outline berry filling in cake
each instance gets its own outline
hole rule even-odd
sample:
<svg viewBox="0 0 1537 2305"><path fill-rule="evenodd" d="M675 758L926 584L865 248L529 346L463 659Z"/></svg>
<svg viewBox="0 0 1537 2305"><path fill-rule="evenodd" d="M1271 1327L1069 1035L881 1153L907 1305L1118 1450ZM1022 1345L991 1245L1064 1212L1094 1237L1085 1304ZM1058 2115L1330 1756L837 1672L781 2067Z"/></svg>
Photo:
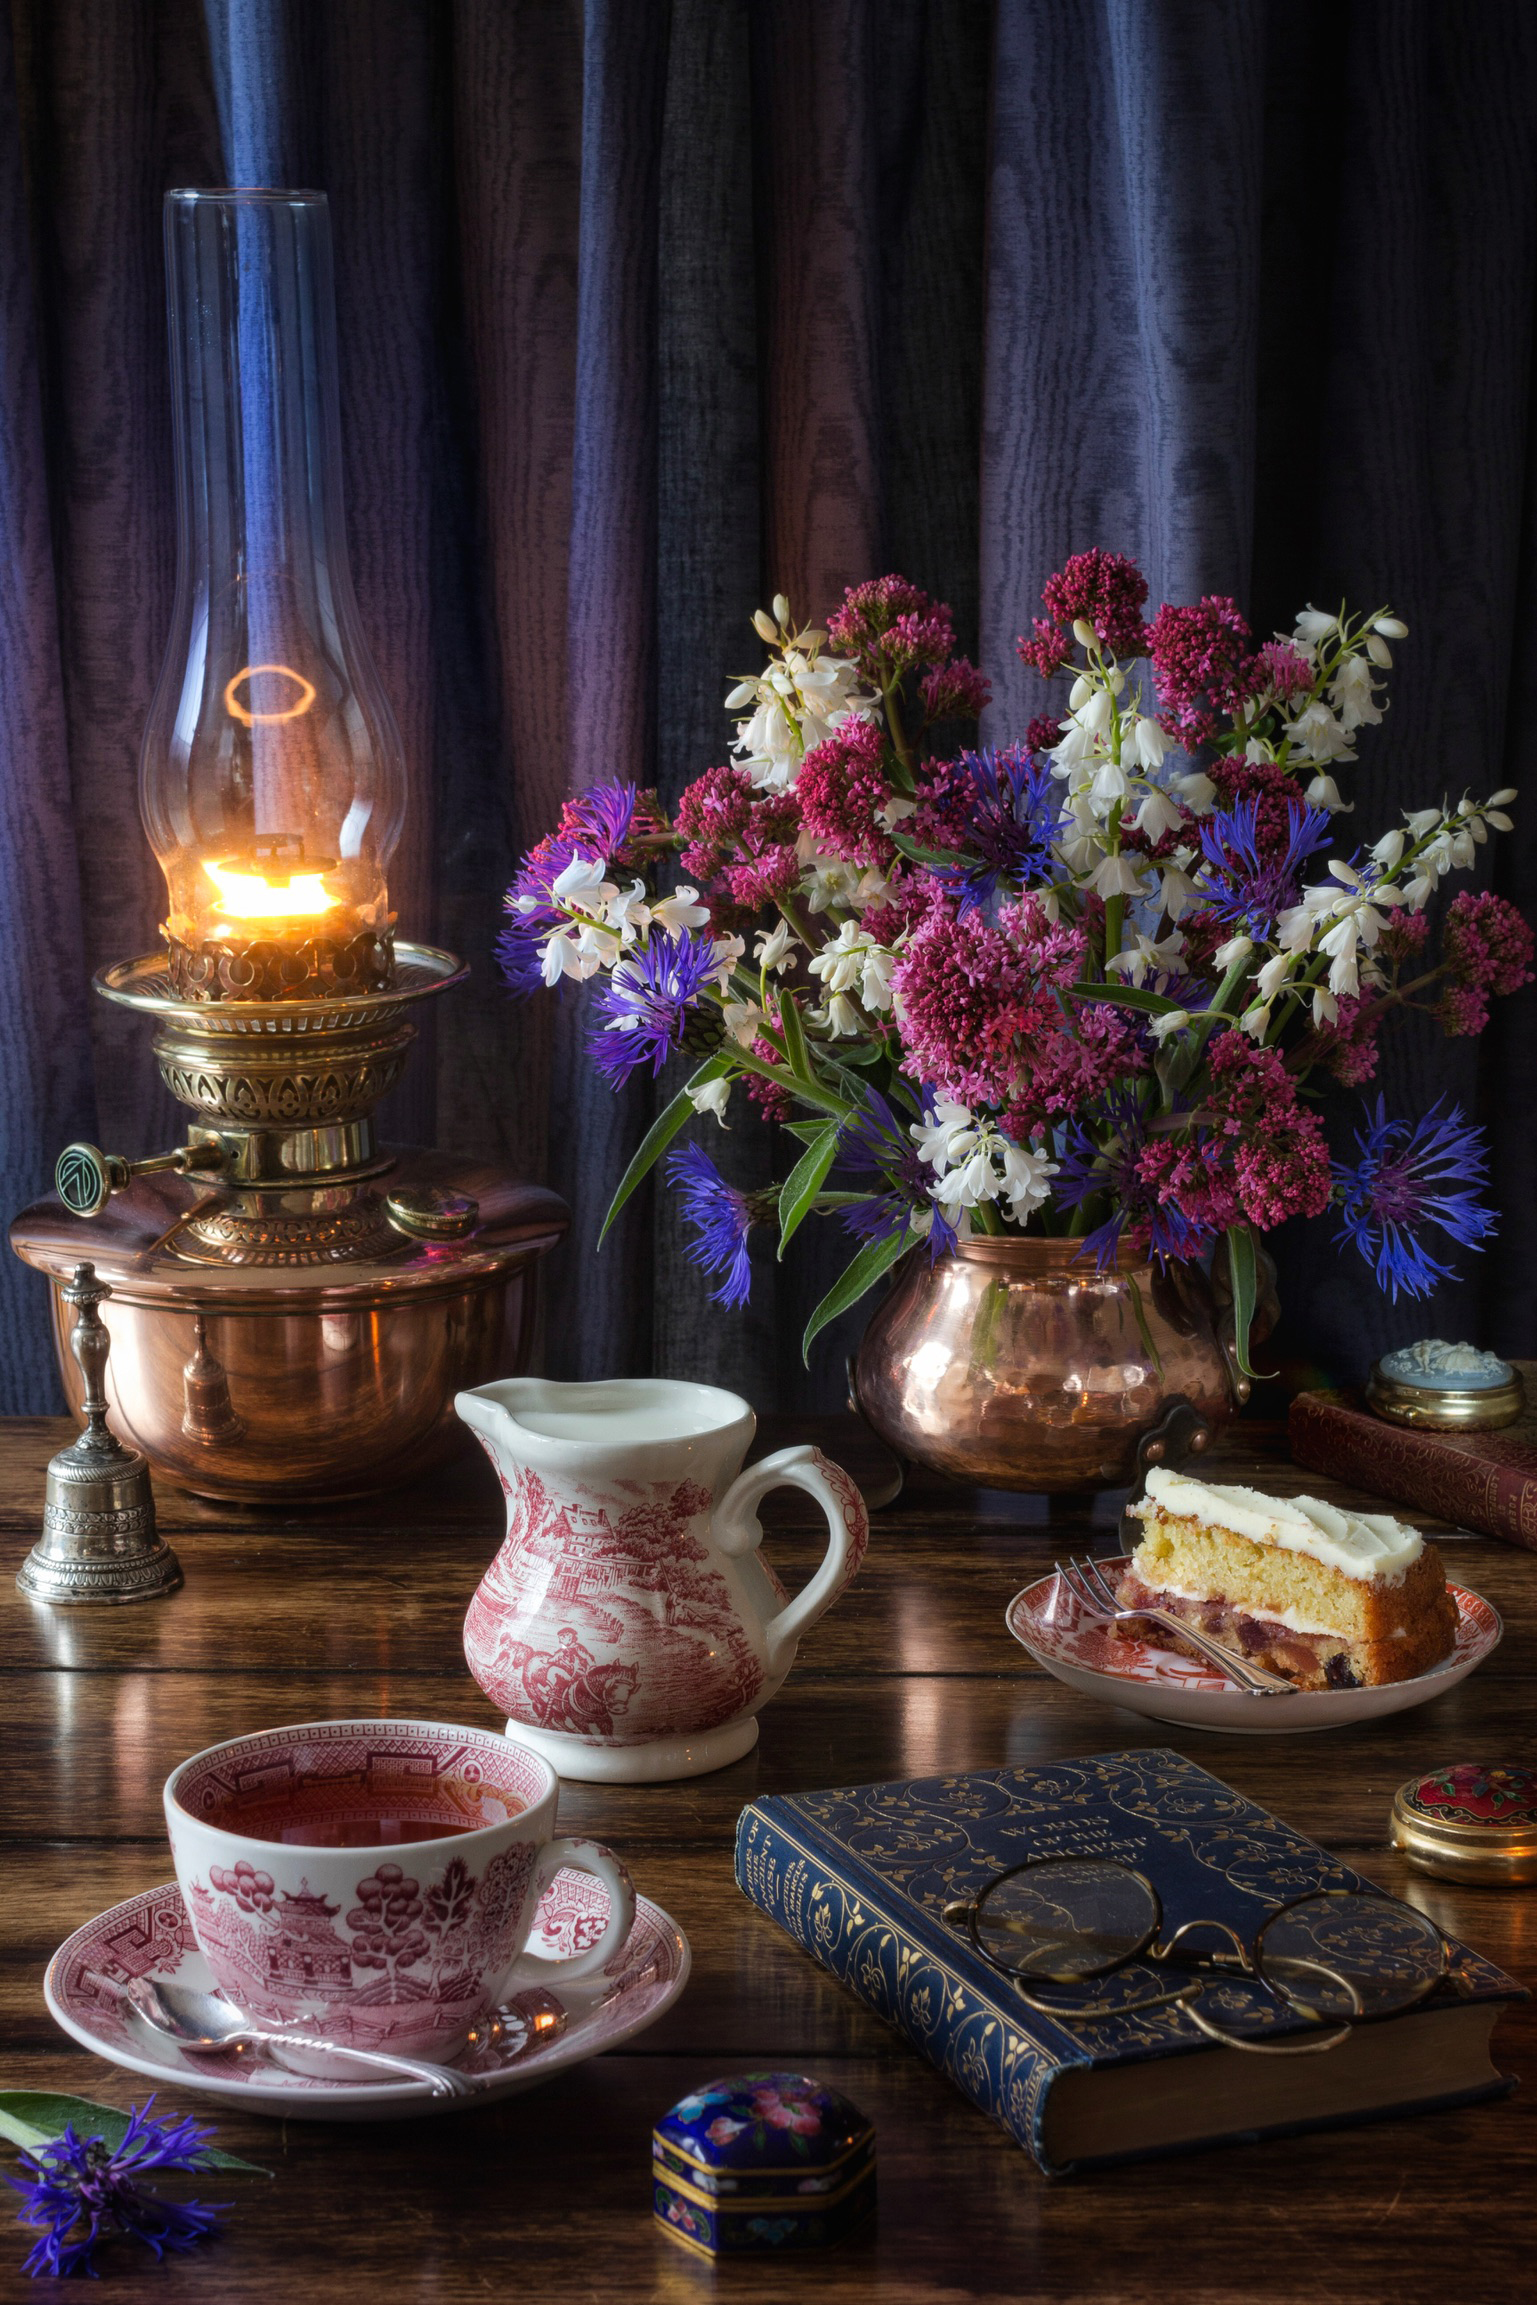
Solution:
<svg viewBox="0 0 1537 2305"><path fill-rule="evenodd" d="M1450 1654L1459 1620L1436 1548L1390 1515L1356 1513L1307 1497L1280 1500L1242 1486L1216 1486L1158 1468L1148 1474L1146 1497L1130 1509L1145 1529L1117 1590L1122 1607L1159 1607L1306 1690L1375 1686L1414 1678ZM1118 1627L1123 1636L1185 1646L1164 1627Z"/></svg>

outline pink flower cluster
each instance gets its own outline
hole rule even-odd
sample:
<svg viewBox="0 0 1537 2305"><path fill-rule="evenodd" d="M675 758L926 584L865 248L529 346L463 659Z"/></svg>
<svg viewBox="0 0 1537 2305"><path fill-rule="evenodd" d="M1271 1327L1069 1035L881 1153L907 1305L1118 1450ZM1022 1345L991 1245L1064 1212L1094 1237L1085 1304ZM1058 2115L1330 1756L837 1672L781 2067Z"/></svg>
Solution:
<svg viewBox="0 0 1537 2305"><path fill-rule="evenodd" d="M892 574L848 590L840 607L828 621L828 641L839 653L854 660L865 677L874 681L906 673L919 665L940 666L954 653L955 640L951 610L905 580Z"/></svg>
<svg viewBox="0 0 1537 2305"><path fill-rule="evenodd" d="M877 813L890 797L885 737L872 720L850 718L822 743L806 754L794 787L804 825L823 850L855 866L888 868L898 854L887 830L877 821Z"/></svg>
<svg viewBox="0 0 1537 2305"><path fill-rule="evenodd" d="M991 685L987 678L963 656L956 656L949 662L925 672L919 682L919 694L925 719L929 723L960 719L973 720L979 717L991 699Z"/></svg>
<svg viewBox="0 0 1537 2305"><path fill-rule="evenodd" d="M1442 948L1446 968L1453 981L1499 995L1509 995L1533 980L1534 932L1514 906L1492 891L1459 893L1450 904L1444 930Z"/></svg>
<svg viewBox="0 0 1537 2305"><path fill-rule="evenodd" d="M682 864L702 885L722 888L736 907L750 913L788 898L799 884L800 866L797 847L801 807L795 791L759 793L744 770L724 765L709 770L687 787L678 803L677 828L685 837Z"/></svg>
<svg viewBox="0 0 1537 2305"><path fill-rule="evenodd" d="M1340 996L1336 1023L1312 1042L1336 1079L1346 1086L1361 1086L1376 1075L1378 1060L1377 1032L1386 1015L1381 1002L1369 996Z"/></svg>
<svg viewBox="0 0 1537 2305"><path fill-rule="evenodd" d="M957 654L952 610L903 578L891 574L850 589L828 623L829 643L841 654L855 661L864 679L881 688L923 667L918 695L925 723L978 716L991 697L990 683L966 657Z"/></svg>
<svg viewBox="0 0 1537 2305"><path fill-rule="evenodd" d="M1208 1126L1195 1136L1154 1138L1142 1150L1137 1166L1138 1180L1157 1200L1175 1203L1188 1223L1214 1235L1245 1221L1265 1230L1297 1215L1319 1215L1329 1203L1332 1181L1327 1145L1318 1118L1298 1101L1295 1083L1277 1050L1257 1048L1238 1032L1227 1031L1213 1042L1210 1057L1211 1086L1203 1109Z"/></svg>
<svg viewBox="0 0 1537 2305"><path fill-rule="evenodd" d="M1072 624L1081 619L1092 626L1105 652L1118 658L1139 656L1147 645L1141 611L1149 593L1146 579L1129 557L1095 548L1069 557L1063 568L1047 579L1042 595L1047 617L1034 619L1032 640L1021 638L1015 643L1020 657L1048 678L1060 670L1072 650Z"/></svg>
<svg viewBox="0 0 1537 2305"><path fill-rule="evenodd" d="M1533 932L1519 913L1504 899L1490 891L1460 893L1450 904L1443 932L1442 951L1447 983L1436 1006L1437 1020L1448 1037L1477 1036L1488 1023L1488 996L1510 994L1532 980Z"/></svg>
<svg viewBox="0 0 1537 2305"><path fill-rule="evenodd" d="M996 1104L1017 1141L1027 1141L1047 1118L1072 1112L1129 1073L1147 1068L1132 1028L1108 1007L1071 1005L1059 997L1082 973L1089 940L1083 927L1053 924L1037 900L1027 895L1002 909L995 924L972 914L961 920L948 902L936 902L914 934L893 976L905 1043L904 1068L910 1076L968 1104Z"/></svg>
<svg viewBox="0 0 1537 2305"><path fill-rule="evenodd" d="M1251 629L1231 598L1212 595L1189 607L1164 603L1148 629L1147 645L1167 733L1190 750L1217 737L1224 716L1231 718L1263 685L1270 672L1263 659L1254 654Z"/></svg>
<svg viewBox="0 0 1537 2305"><path fill-rule="evenodd" d="M1310 687L1314 676L1313 668L1307 656L1290 641L1278 638L1263 644L1258 652L1259 664L1264 667L1263 683L1279 701L1287 702Z"/></svg>

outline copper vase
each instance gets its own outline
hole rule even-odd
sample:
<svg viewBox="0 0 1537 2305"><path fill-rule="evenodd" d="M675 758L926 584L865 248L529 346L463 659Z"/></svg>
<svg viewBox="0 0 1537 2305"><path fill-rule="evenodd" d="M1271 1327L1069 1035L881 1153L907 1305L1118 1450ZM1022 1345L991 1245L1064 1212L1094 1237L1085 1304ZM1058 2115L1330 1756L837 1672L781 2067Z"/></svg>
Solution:
<svg viewBox="0 0 1537 2305"><path fill-rule="evenodd" d="M879 1435L900 1455L968 1483L1005 1490L1058 1493L1127 1486L1134 1477L1138 1446L1159 1425L1175 1396L1182 1396L1213 1430L1230 1416L1249 1387L1236 1381L1219 1333L1219 1310L1201 1268L1127 1260L1100 1271L1075 1240L983 1236L931 1264L921 1249L910 1256L869 1324L854 1366L858 1406Z"/></svg>

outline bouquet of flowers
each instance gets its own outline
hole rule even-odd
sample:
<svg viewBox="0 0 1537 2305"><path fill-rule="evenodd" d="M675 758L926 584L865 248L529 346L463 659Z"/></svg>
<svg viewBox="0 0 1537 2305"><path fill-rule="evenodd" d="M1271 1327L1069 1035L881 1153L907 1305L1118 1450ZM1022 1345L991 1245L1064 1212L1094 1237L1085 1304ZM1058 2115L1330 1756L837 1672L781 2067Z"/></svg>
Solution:
<svg viewBox="0 0 1537 2305"><path fill-rule="evenodd" d="M1448 1270L1430 1240L1476 1246L1492 1231L1482 1136L1455 1108L1402 1118L1369 1100L1349 1159L1331 1158L1317 1110L1317 1075L1370 1083L1384 1023L1419 1008L1451 1036L1481 1031L1490 999L1530 981L1534 937L1513 906L1487 891L1455 894L1432 941L1427 908L1446 876L1470 868L1514 793L1427 804L1367 843L1342 788L1360 731L1381 722L1393 649L1407 629L1390 611L1303 610L1293 632L1258 645L1233 601L1215 595L1144 618L1148 583L1125 556L1092 549L1052 576L1021 657L1066 692L1007 747L953 747L989 699L988 682L956 649L951 611L896 575L852 588L825 630L800 628L782 597L752 619L769 661L731 687L732 757L688 786L670 818L653 793L613 784L582 792L518 871L499 956L518 990L594 979L592 1060L614 1085L683 1054L695 1067L637 1148L604 1227L664 1154L722 1304L747 1299L753 1227L777 1226L782 1249L809 1214L833 1215L858 1245L811 1319L804 1344L914 1247L940 1258L968 1231L1073 1235L1098 1263L1226 1258L1243 1373L1256 1290L1256 1236L1329 1209L1385 1290L1422 1295ZM698 1142L674 1142L696 1114L726 1126L737 1084L802 1146L781 1186L747 1194L726 1183Z"/></svg>

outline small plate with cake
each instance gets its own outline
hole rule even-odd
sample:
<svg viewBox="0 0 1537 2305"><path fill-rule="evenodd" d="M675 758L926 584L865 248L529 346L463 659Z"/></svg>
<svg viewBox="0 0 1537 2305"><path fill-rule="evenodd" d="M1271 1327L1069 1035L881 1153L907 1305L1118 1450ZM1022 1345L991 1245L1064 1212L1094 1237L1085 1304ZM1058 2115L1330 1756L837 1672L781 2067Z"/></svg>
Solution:
<svg viewBox="0 0 1537 2305"><path fill-rule="evenodd" d="M1142 1537L1133 1554L1099 1562L1122 1610L1157 1607L1293 1685L1292 1696L1256 1697L1243 1692L1165 1626L1095 1615L1055 1572L1017 1593L1006 1614L1010 1631L1047 1671L1086 1694L1165 1721L1226 1732L1283 1734L1357 1723L1427 1703L1456 1685L1495 1648L1503 1632L1498 1613L1485 1598L1447 1581L1439 1552L1418 1531L1385 1514L1361 1513L1307 1497L1280 1499L1242 1486L1209 1484L1160 1467L1148 1474L1146 1495L1128 1511L1142 1523Z"/></svg>

